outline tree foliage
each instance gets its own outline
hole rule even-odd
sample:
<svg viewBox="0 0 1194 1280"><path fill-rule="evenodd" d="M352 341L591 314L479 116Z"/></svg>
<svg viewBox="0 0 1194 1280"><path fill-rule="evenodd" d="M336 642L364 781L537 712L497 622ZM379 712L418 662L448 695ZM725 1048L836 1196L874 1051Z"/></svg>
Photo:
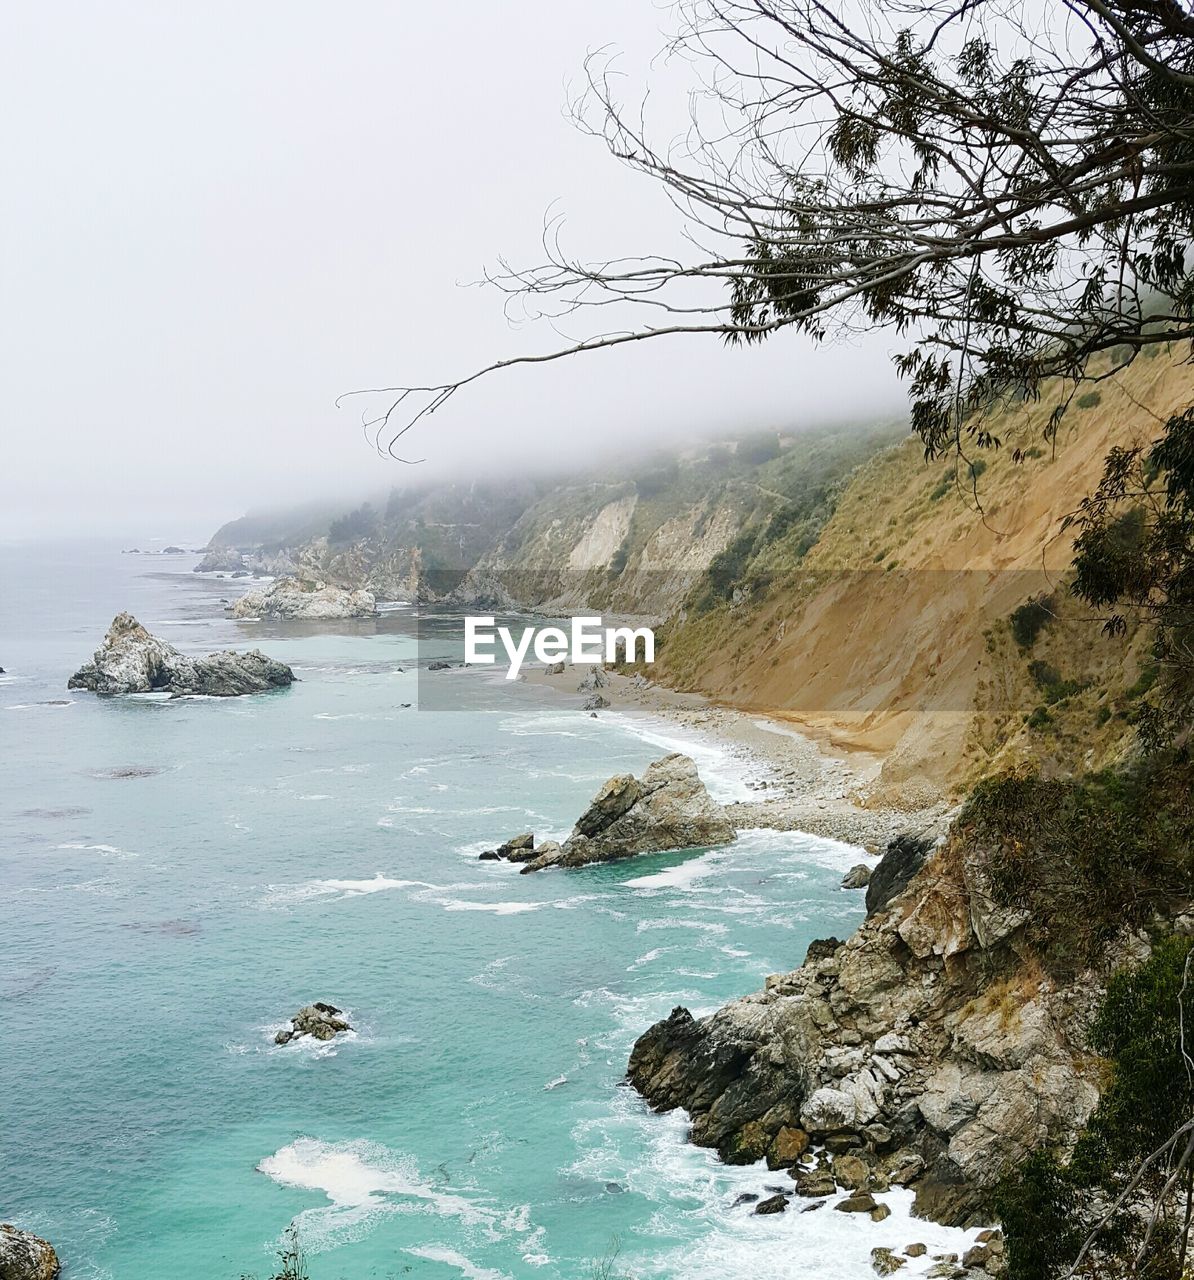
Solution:
<svg viewBox="0 0 1194 1280"><path fill-rule="evenodd" d="M544 235L545 262L523 269L504 263L486 278L538 317L615 314L629 323L556 350L495 363L449 384L397 387L367 419L383 448L462 387L500 368L676 334L703 334L750 344L789 328L817 338L886 326L908 341L896 364L910 381L914 425L929 452L1001 443L984 412L1008 398L1037 395L1045 378L1088 379L1093 355L1113 349L1124 362L1154 343L1194 338L1194 283L1186 249L1194 233L1194 17L1180 0L960 0L679 0L671 53L698 77L686 138L656 142L646 110L628 109L616 96L617 72L601 54L589 59L587 90L574 106L577 123L670 197L696 250L685 260L664 252L590 260L565 253L555 223ZM1069 404L1069 395L1052 411L1047 430L1053 432Z"/></svg>

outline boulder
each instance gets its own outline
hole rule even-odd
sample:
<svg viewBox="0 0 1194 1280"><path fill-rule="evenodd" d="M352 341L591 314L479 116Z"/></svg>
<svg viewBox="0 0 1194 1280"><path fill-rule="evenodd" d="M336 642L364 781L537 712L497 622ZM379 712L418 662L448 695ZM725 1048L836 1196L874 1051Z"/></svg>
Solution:
<svg viewBox="0 0 1194 1280"><path fill-rule="evenodd" d="M0 1224L0 1280L55 1280L60 1274L60 1264L54 1248L45 1240L27 1231L21 1230L10 1224Z"/></svg>
<svg viewBox="0 0 1194 1280"><path fill-rule="evenodd" d="M649 765L639 780L628 774L614 776L605 783L576 823L558 858L546 864L573 867L617 860L645 852L713 846L731 843L737 836L722 807L714 801L700 779L695 763L688 757L674 752ZM527 863L527 869L541 869L534 863Z"/></svg>
<svg viewBox="0 0 1194 1280"><path fill-rule="evenodd" d="M565 664L564 660L560 660L554 663L547 664L544 669L544 674L553 676L565 674Z"/></svg>
<svg viewBox="0 0 1194 1280"><path fill-rule="evenodd" d="M590 693L607 686L609 681L603 669L598 666L592 666L578 686L578 692L585 693Z"/></svg>
<svg viewBox="0 0 1194 1280"><path fill-rule="evenodd" d="M784 1125L778 1132L768 1148L767 1157L768 1167L774 1169L793 1167L808 1149L810 1142L809 1136L803 1129Z"/></svg>
<svg viewBox="0 0 1194 1280"><path fill-rule="evenodd" d="M841 889L852 890L866 888L871 877L871 869L865 864L857 864L846 873L841 882Z"/></svg>
<svg viewBox="0 0 1194 1280"><path fill-rule="evenodd" d="M582 710L590 711L594 711L607 708L611 705L608 699L598 693L593 693L585 699L582 705Z"/></svg>
<svg viewBox="0 0 1194 1280"><path fill-rule="evenodd" d="M534 834L530 832L525 832L513 837L498 847L496 852L499 857L518 862L524 862L532 860L535 856L535 841Z"/></svg>
<svg viewBox="0 0 1194 1280"><path fill-rule="evenodd" d="M323 620L371 617L376 616L376 599L372 592L365 590L350 590L294 577L280 579L264 588L249 591L232 606L231 613L236 618L265 618L279 620Z"/></svg>
<svg viewBox="0 0 1194 1280"><path fill-rule="evenodd" d="M789 1204L785 1194L777 1194L757 1203L753 1211L756 1215L767 1215L785 1212Z"/></svg>
<svg viewBox="0 0 1194 1280"><path fill-rule="evenodd" d="M794 1176L795 1190L798 1195L811 1198L831 1197L837 1190L833 1175L823 1168L813 1170L797 1170Z"/></svg>
<svg viewBox="0 0 1194 1280"><path fill-rule="evenodd" d="M832 1162L831 1168L836 1183L849 1190L860 1191L867 1187L871 1174L869 1167L862 1159L853 1155L845 1154L836 1156Z"/></svg>
<svg viewBox="0 0 1194 1280"><path fill-rule="evenodd" d="M869 1214L877 1207L877 1203L872 1195L866 1192L857 1192L839 1202L834 1206L835 1210L844 1213L865 1213Z"/></svg>
<svg viewBox="0 0 1194 1280"><path fill-rule="evenodd" d="M427 670L431 672L436 672L451 669L451 664L445 661L437 660L427 664Z"/></svg>
<svg viewBox="0 0 1194 1280"><path fill-rule="evenodd" d="M279 1031L275 1037L275 1045L286 1045L306 1035L323 1042L333 1039L335 1035L352 1030L350 1024L340 1016L342 1011L333 1005L322 1002L316 1002L302 1008L291 1020L289 1028Z"/></svg>
<svg viewBox="0 0 1194 1280"><path fill-rule="evenodd" d="M526 860L521 868L521 874L525 874L559 864L563 856L563 849L557 841L546 840L541 842L533 852L533 856ZM520 861L520 858L511 856L510 861Z"/></svg>
<svg viewBox="0 0 1194 1280"><path fill-rule="evenodd" d="M931 838L905 833L890 841L881 860L872 871L867 885L866 908L869 917L885 908L891 900L902 893L924 862L934 843Z"/></svg>
<svg viewBox="0 0 1194 1280"><path fill-rule="evenodd" d="M244 653L226 651L195 657L185 655L166 642L153 636L127 612L115 617L99 650L68 680L68 688L111 694L159 692L215 696L236 696L286 687L296 679L290 667L254 650Z"/></svg>

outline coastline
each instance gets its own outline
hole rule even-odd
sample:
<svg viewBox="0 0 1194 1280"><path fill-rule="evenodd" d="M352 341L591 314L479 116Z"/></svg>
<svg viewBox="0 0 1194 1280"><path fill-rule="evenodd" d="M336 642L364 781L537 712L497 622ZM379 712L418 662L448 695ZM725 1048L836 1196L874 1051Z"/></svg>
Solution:
<svg viewBox="0 0 1194 1280"><path fill-rule="evenodd" d="M610 706L592 713L600 717L620 715L640 722L655 720L727 752L743 764L750 796L726 804L729 819L740 829L798 831L855 845L872 855L881 853L891 839L910 830L938 833L947 825L955 807L944 800L928 806L903 808L869 803L885 757L873 751L835 748L774 717L717 704L700 694L681 692L639 677L602 671L606 683L599 690ZM526 683L548 689L579 711L590 690L580 691L577 686L593 668L566 666L561 674L539 665L528 669L522 677Z"/></svg>

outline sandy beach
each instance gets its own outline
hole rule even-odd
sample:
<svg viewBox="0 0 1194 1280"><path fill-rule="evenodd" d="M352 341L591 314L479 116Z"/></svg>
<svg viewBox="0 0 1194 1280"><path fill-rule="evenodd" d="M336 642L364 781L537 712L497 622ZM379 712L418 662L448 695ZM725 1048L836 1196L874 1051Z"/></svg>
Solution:
<svg viewBox="0 0 1194 1280"><path fill-rule="evenodd" d="M727 805L732 821L741 828L797 830L854 844L878 854L895 835L912 830L943 830L953 809L947 802L905 809L870 803L884 757L870 751L838 749L817 740L777 718L715 704L702 695L675 691L645 679L603 670L605 684L597 691L610 705L589 715L626 714L678 725L689 736L706 739L739 757L746 764L757 799ZM593 690L578 688L592 668L567 665L561 673L541 666L526 669L526 682L553 689L565 703L580 709Z"/></svg>

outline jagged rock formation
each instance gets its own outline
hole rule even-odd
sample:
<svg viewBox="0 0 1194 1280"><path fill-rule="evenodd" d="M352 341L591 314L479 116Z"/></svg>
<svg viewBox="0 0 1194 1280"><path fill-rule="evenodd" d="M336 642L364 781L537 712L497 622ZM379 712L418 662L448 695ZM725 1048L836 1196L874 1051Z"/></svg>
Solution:
<svg viewBox="0 0 1194 1280"><path fill-rule="evenodd" d="M844 876L841 883L841 888L848 890L864 888L868 885L872 872L870 867L860 863L852 867Z"/></svg>
<svg viewBox="0 0 1194 1280"><path fill-rule="evenodd" d="M153 636L127 612L115 617L99 650L68 680L68 688L107 694L166 692L180 695L237 696L289 686L295 680L291 668L255 650L244 653L224 651L197 657L186 656L166 642Z"/></svg>
<svg viewBox="0 0 1194 1280"><path fill-rule="evenodd" d="M350 591L338 587L291 577L281 579L264 588L249 591L231 607L231 614L238 618L257 617L284 620L321 620L371 617L376 614L376 599L372 592L363 589Z"/></svg>
<svg viewBox="0 0 1194 1280"><path fill-rule="evenodd" d="M640 780L629 774L613 776L603 785L563 846L540 846L537 857L523 866L523 874L552 866L575 867L621 859L645 852L715 846L732 842L737 836L722 807L712 799L700 778L695 763L688 757L675 752L649 764Z"/></svg>
<svg viewBox="0 0 1194 1280"><path fill-rule="evenodd" d="M324 1042L331 1040L337 1034L352 1030L350 1024L340 1016L342 1011L333 1005L322 1002L316 1002L300 1009L290 1022L290 1026L277 1032L274 1043L281 1046L305 1036Z"/></svg>
<svg viewBox="0 0 1194 1280"><path fill-rule="evenodd" d="M56 1252L48 1242L27 1231L21 1230L10 1224L0 1224L0 1280L55 1280L60 1274L60 1265Z"/></svg>
<svg viewBox="0 0 1194 1280"><path fill-rule="evenodd" d="M866 881L866 906L868 915L873 915L903 891L924 862L934 843L932 839L923 835L903 834L890 841L883 858Z"/></svg>
<svg viewBox="0 0 1194 1280"><path fill-rule="evenodd" d="M202 559L192 572L232 572L245 569L246 565L243 554L235 547L225 546L210 546Z"/></svg>
<svg viewBox="0 0 1194 1280"><path fill-rule="evenodd" d="M657 1109L685 1108L692 1120L691 1139L738 1164L766 1158L773 1168L794 1167L808 1141L856 1156L864 1173L852 1179L862 1190L881 1190L890 1184L914 1186L917 1213L948 1224L972 1224L989 1218L990 1193L1004 1175L1034 1150L1071 1141L1097 1103L1096 1064L1084 1050L1085 1032L1102 990L1098 974L1061 986L1033 961L1023 941L1026 912L995 905L982 856L955 833L887 904L876 910L849 941L813 944L802 968L769 978L765 988L698 1020L681 1007L638 1039L629 1063L629 1081ZM904 859L907 846L896 841L895 860Z"/></svg>

